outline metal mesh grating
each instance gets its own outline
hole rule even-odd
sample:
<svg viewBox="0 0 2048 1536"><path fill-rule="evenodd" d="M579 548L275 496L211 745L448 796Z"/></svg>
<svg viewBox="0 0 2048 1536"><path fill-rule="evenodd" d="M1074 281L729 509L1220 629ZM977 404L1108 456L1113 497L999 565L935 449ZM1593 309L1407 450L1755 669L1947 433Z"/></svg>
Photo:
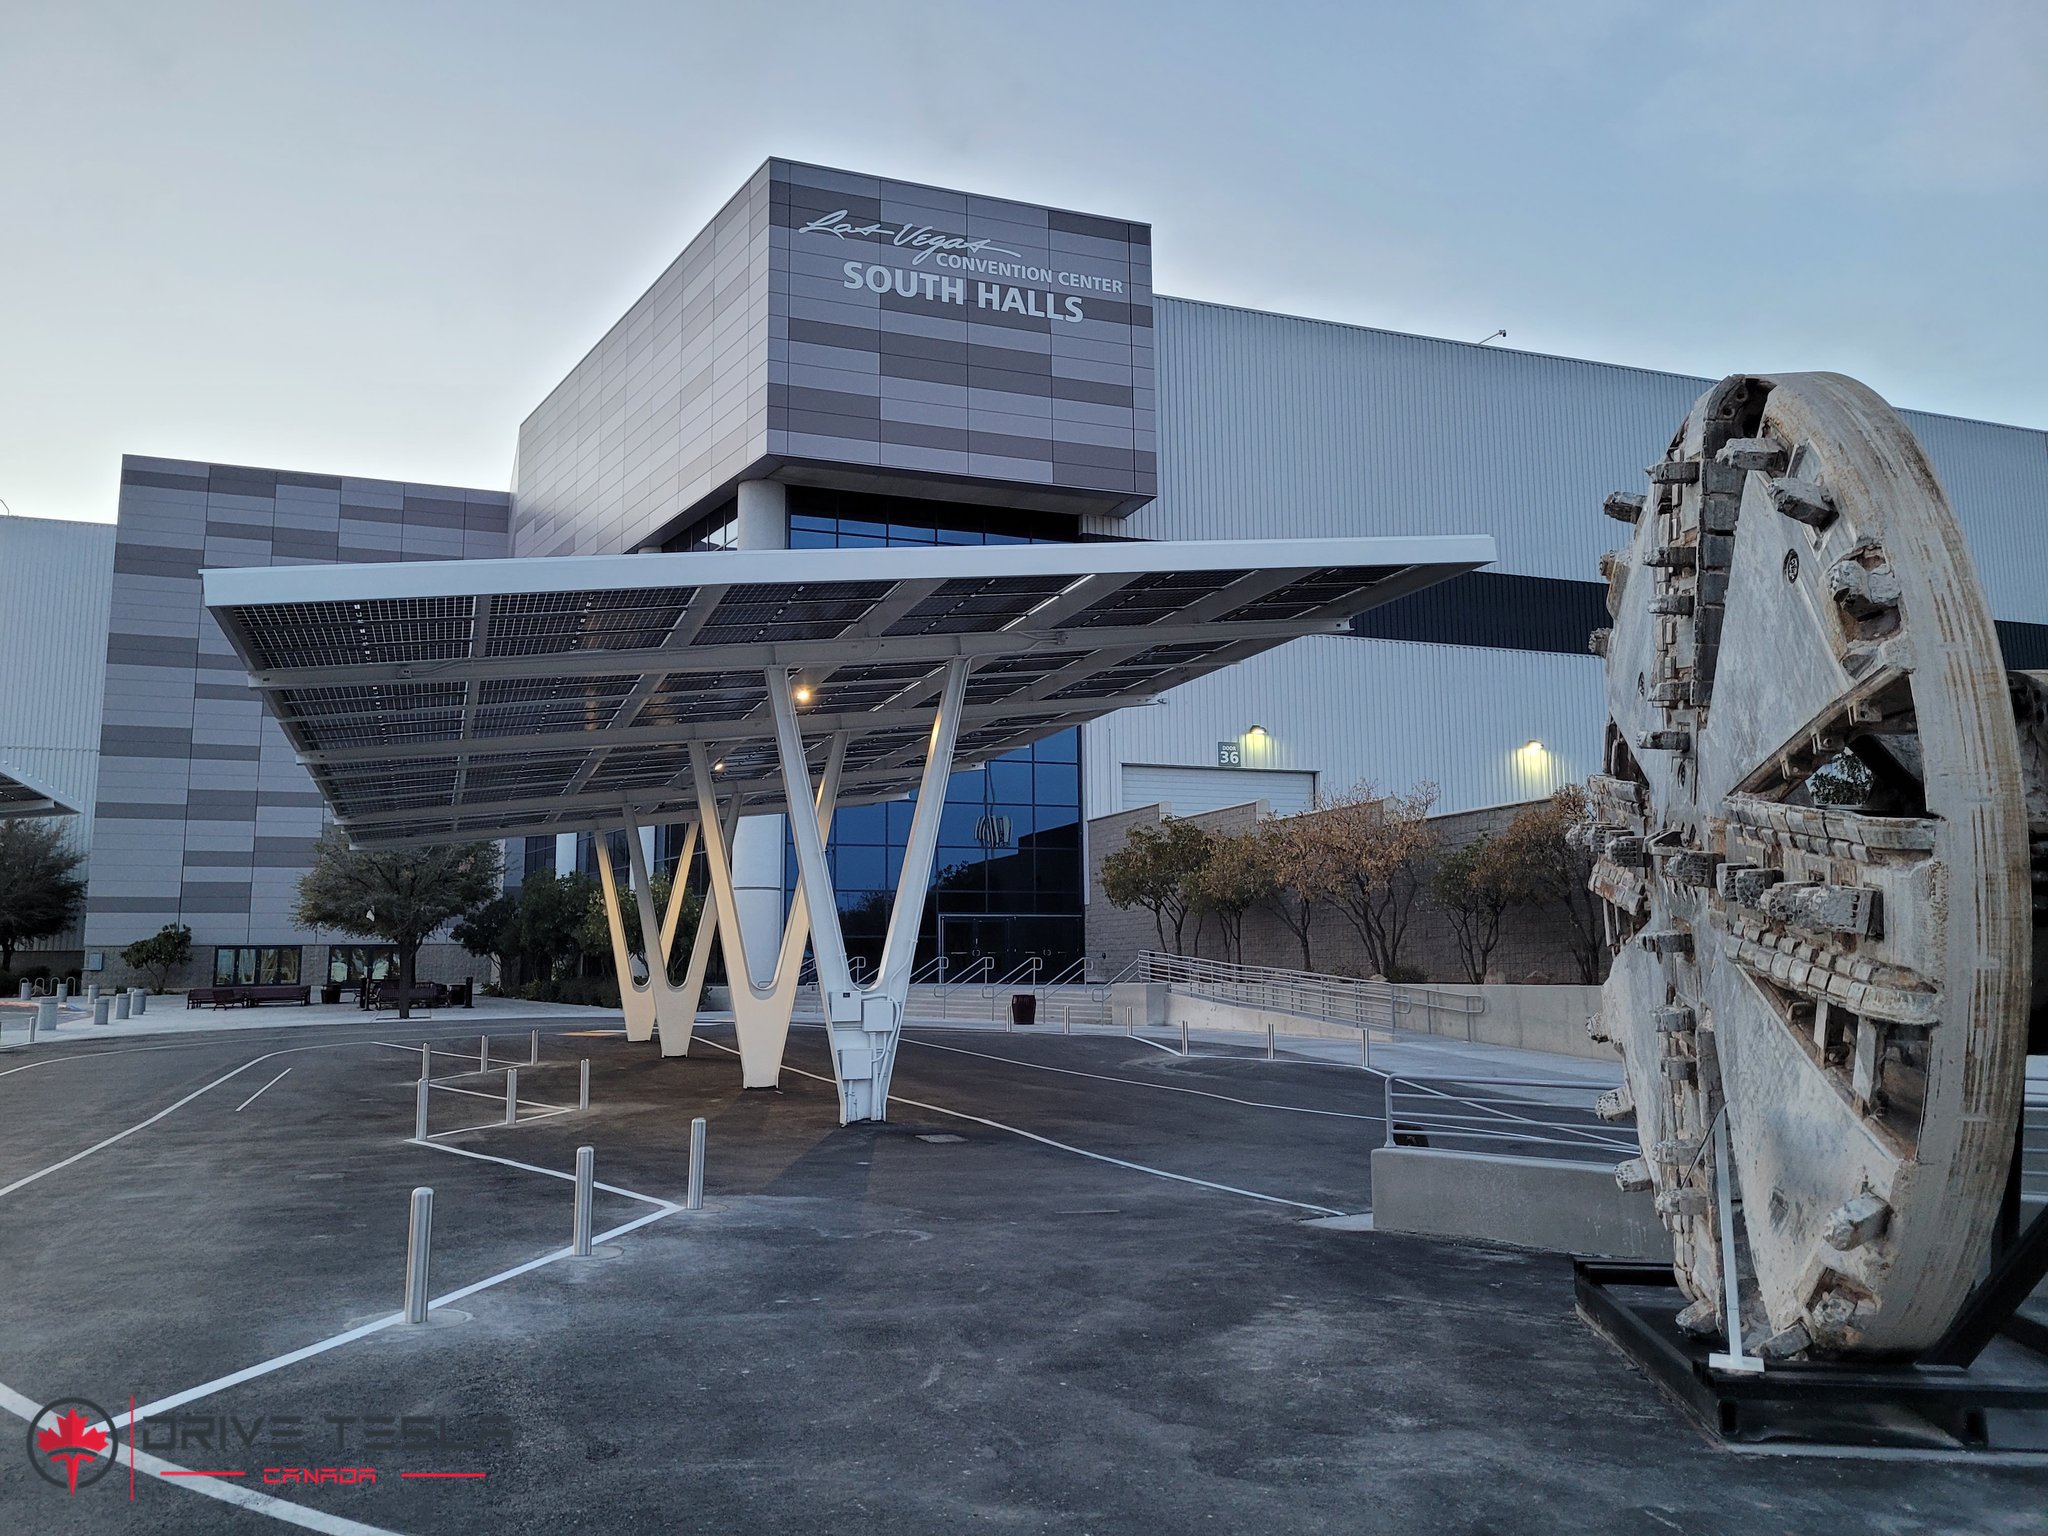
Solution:
<svg viewBox="0 0 2048 1536"><path fill-rule="evenodd" d="M492 599L485 655L500 657L557 654L582 650L610 651L659 647L694 596L695 588L668 587L634 590L501 595Z"/></svg>
<svg viewBox="0 0 2048 1536"><path fill-rule="evenodd" d="M632 679L607 679L517 682L511 686L484 684L475 723L475 734L481 737L602 730L616 722L620 706L633 687Z"/></svg>
<svg viewBox="0 0 2048 1536"><path fill-rule="evenodd" d="M467 655L472 636L474 599L466 596L315 603L292 603L232 610L254 652L256 670L455 659Z"/></svg>
<svg viewBox="0 0 2048 1536"><path fill-rule="evenodd" d="M693 643L698 646L771 640L831 639L839 635L894 586L888 582L853 582L849 583L762 583L732 590L721 601Z"/></svg>
<svg viewBox="0 0 2048 1536"><path fill-rule="evenodd" d="M1135 626L1149 624L1171 616L1249 574L1242 570L1159 573L1138 577L1068 621L1069 627Z"/></svg>
<svg viewBox="0 0 2048 1536"><path fill-rule="evenodd" d="M1073 583L1074 578L1062 576L1017 576L980 578L946 581L885 632L889 635L980 632L1002 627Z"/></svg>
<svg viewBox="0 0 2048 1536"><path fill-rule="evenodd" d="M1224 621L1277 621L1293 618L1366 591L1405 567L1346 567L1319 570L1276 591L1239 607L1224 616Z"/></svg>
<svg viewBox="0 0 2048 1536"><path fill-rule="evenodd" d="M749 671L682 674L667 678L641 708L637 717L638 725L678 725L743 719L766 704L766 686L762 674Z"/></svg>

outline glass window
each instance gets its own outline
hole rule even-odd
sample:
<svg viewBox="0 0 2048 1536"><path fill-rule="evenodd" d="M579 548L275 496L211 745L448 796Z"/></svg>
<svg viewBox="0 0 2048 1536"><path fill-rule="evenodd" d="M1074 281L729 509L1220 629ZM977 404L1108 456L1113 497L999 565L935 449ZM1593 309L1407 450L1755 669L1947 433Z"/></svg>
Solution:
<svg viewBox="0 0 2048 1536"><path fill-rule="evenodd" d="M948 787L933 872L933 889L920 925L919 960L930 958L945 925L945 949L956 959L989 956L1004 975L1030 954L1041 954L1055 970L1081 954L1083 896L1079 856L1079 731L1070 729L981 770L957 772ZM787 491L792 548L1071 543L1078 535L1077 522L1057 514L793 485ZM871 965L877 957L914 810L911 801L892 801L879 806L843 810L835 819L831 847L849 953ZM786 843L785 897L797 886L793 850Z"/></svg>
<svg viewBox="0 0 2048 1536"><path fill-rule="evenodd" d="M395 946L367 945L338 945L331 948L329 954L329 982L348 986L358 986L365 980L385 980L394 978L398 970L398 958Z"/></svg>
<svg viewBox="0 0 2048 1536"><path fill-rule="evenodd" d="M1080 795L1078 766L1070 764L1039 762L1033 769L1033 781L1036 801L1043 807L1078 808Z"/></svg>
<svg viewBox="0 0 2048 1536"><path fill-rule="evenodd" d="M299 982L301 950L295 946L232 946L216 948L214 978L216 985L295 985Z"/></svg>
<svg viewBox="0 0 2048 1536"><path fill-rule="evenodd" d="M989 797L992 801L1029 803L1033 794L1032 768L1029 759L1017 761L1006 756L992 761L988 766Z"/></svg>

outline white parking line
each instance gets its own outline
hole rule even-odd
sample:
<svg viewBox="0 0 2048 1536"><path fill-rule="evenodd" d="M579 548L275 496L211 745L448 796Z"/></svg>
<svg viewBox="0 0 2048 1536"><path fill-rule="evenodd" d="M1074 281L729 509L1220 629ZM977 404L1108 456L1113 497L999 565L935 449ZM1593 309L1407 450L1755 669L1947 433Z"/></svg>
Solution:
<svg viewBox="0 0 2048 1536"><path fill-rule="evenodd" d="M388 1530L291 1503L224 1480L180 1475L188 1471L132 1447L136 1469L185 1489L290 1524L339 1536L398 1536ZM275 1372L402 1323L404 1314L396 1312L146 1404L114 1418L117 1425L128 1431L139 1422L226 1389ZM357 1039L280 1049L255 1057L145 1119L77 1153L0 1188L0 1198L82 1160L154 1124L251 1067L280 1055L377 1044ZM574 1249L565 1246L432 1299L430 1309L441 1308L573 1256ZM608 1243L682 1210L678 1204L604 1182L594 1187L656 1207L645 1214L593 1236L592 1243ZM573 1174L458 1148L408 1139L408 1145L505 1165L573 1182ZM0 1383L0 1407L31 1423L39 1406L7 1385ZM29 1065L44 1065L83 1057L49 1058ZM258 1095L286 1074L281 1073L257 1091ZM152 1050L184 1048L167 1046L135 1049Z"/></svg>
<svg viewBox="0 0 2048 1536"><path fill-rule="evenodd" d="M395 1312L324 1339L154 1401L134 1410L132 1420L144 1420L269 1374L403 1323L403 1312ZM574 1249L565 1247L542 1255L430 1300L430 1310L444 1307L572 1256ZM681 1207L649 1197L634 1196L659 1205L659 1209L593 1236L593 1244L611 1241L679 1211ZM117 1424L125 1427L132 1421L129 1414L115 1415Z"/></svg>
<svg viewBox="0 0 2048 1536"><path fill-rule="evenodd" d="M915 1039L906 1034L903 1042L926 1049L977 1057L1041 1071L1147 1088L1159 1091L1189 1094L1249 1107L1309 1115L1377 1122L1383 1121L1384 1115L1322 1109L1250 1100L1211 1091L1058 1067Z"/></svg>
<svg viewBox="0 0 2048 1536"><path fill-rule="evenodd" d="M889 1101L989 1127L1079 1156L1174 1182L1183 1183L1264 1202L1292 1207L1330 1216L1347 1214L1335 1209L1164 1170L1082 1148L991 1119L891 1094ZM836 1088L833 1079L785 1064L782 1069ZM737 1056L739 1051L706 1038L704 1043Z"/></svg>
<svg viewBox="0 0 2048 1536"><path fill-rule="evenodd" d="M235 1113L239 1113L270 1087L281 1081L282 1077L289 1074L292 1069L288 1067L260 1088L241 1104L236 1107Z"/></svg>

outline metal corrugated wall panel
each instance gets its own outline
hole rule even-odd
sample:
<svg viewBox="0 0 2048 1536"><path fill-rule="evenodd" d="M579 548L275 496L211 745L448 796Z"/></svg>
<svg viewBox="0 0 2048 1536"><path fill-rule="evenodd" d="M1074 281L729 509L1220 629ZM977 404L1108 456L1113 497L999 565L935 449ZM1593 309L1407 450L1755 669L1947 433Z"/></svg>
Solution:
<svg viewBox="0 0 2048 1536"><path fill-rule="evenodd" d="M1705 383L1699 380L1163 298L1158 303L1161 496L1120 526L1126 536L1165 538L1488 532L1497 537L1502 571L1590 580L1614 529L1598 512L1606 492L1637 484Z"/></svg>
<svg viewBox="0 0 2048 1536"><path fill-rule="evenodd" d="M1601 552L1623 540L1597 508L1607 491L1636 487L1708 380L1400 334L1161 297L1156 312L1160 401L1160 498L1126 520L1092 520L1091 532L1142 538L1225 538L1380 533L1492 533L1501 553L1493 571L1593 582ZM1166 703L1088 728L1087 812L1095 816L1121 808L1121 763L1214 763L1216 742L1258 722L1273 731L1274 764L1318 769L1326 791L1364 777L1392 787L1429 777L1441 783L1446 810L1521 800L1584 773L1596 761L1601 718L1600 667L1589 657L1359 640L1308 641L1168 696ZM2048 433L1907 412L1950 494L1998 618L2048 622L2048 592L2038 528L2048 505ZM1533 737L1553 749L1547 762L1528 762L1513 749Z"/></svg>
<svg viewBox="0 0 2048 1536"><path fill-rule="evenodd" d="M1949 496L1996 619L2048 623L2048 542L2043 536L2048 520L2048 432L1907 411L1903 414L1931 460Z"/></svg>
<svg viewBox="0 0 2048 1536"><path fill-rule="evenodd" d="M1540 798L1561 784L1581 781L1598 763L1603 718L1601 666L1593 658L1338 637L1307 638L1171 692L1160 705L1128 709L1084 727L1084 799L1090 818L1122 810L1122 764L1215 764L1221 742L1239 744L1245 767L1319 771L1321 792L1334 795L1369 777L1381 789L1402 790L1424 779L1438 783L1444 810L1461 810ZM1263 741L1245 739L1253 725L1266 728ZM1532 739L1543 744L1539 754L1522 750Z"/></svg>
<svg viewBox="0 0 2048 1536"><path fill-rule="evenodd" d="M0 516L0 760L20 767L82 810L58 822L76 847L89 850L97 783L101 716L116 529L110 524ZM82 940L77 932L59 936L47 948L76 948Z"/></svg>

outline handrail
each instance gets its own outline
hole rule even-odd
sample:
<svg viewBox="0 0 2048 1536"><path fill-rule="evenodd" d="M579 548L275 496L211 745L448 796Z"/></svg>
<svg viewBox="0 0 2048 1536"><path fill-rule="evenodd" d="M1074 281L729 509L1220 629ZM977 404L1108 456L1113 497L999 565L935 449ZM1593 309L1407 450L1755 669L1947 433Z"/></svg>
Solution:
<svg viewBox="0 0 2048 1536"><path fill-rule="evenodd" d="M1566 1079L1433 1079L1389 1074L1384 1082L1385 1146L1420 1145L1449 1150L1538 1157L1556 1161L1601 1163L1626 1158L1640 1151L1633 1126L1598 1120L1594 1100L1609 1090L1602 1085Z"/></svg>
<svg viewBox="0 0 2048 1536"><path fill-rule="evenodd" d="M1472 1017L1485 1010L1484 997L1434 988L1263 966L1252 966L1147 950L1138 955L1143 980L1166 983L1229 1001L1371 1027L1395 1028L1400 1016L1420 1010L1427 1019L1440 1012L1463 1019L1469 1038Z"/></svg>
<svg viewBox="0 0 2048 1536"><path fill-rule="evenodd" d="M1021 986L1028 987L1036 986L1038 975L1043 966L1041 957L1034 955L1028 957L1008 973L988 984L990 989Z"/></svg>
<svg viewBox="0 0 2048 1536"><path fill-rule="evenodd" d="M1082 956L1039 985L1045 987L1053 987L1086 982L1087 957Z"/></svg>
<svg viewBox="0 0 2048 1536"><path fill-rule="evenodd" d="M993 970L994 956L977 956L971 965L959 977L944 979L938 984L948 986L966 986L975 983L978 978L984 977Z"/></svg>

